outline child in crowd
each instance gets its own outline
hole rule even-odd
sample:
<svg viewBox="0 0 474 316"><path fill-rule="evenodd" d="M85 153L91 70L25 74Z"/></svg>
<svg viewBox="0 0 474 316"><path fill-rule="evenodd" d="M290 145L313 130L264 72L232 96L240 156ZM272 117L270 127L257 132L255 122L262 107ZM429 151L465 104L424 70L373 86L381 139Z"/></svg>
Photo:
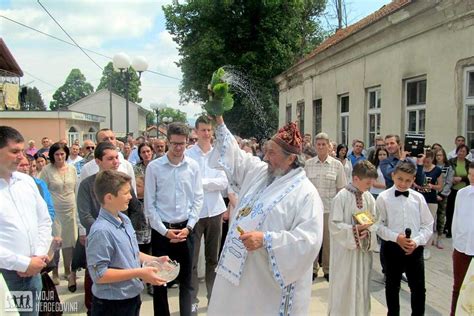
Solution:
<svg viewBox="0 0 474 316"><path fill-rule="evenodd" d="M88 270L93 281L92 292L93 292L92 315L102 316L107 315L115 316L120 315L128 315L132 316L139 315L141 303L140 294L143 288L142 278L145 282L157 285L162 285L166 282L156 276L157 269L153 267L140 267L144 261L166 261L167 257L155 257L139 252L136 236L130 220L122 211L127 210L128 204L132 197L130 192L131 188L130 177L122 172L107 170L99 173L96 178L94 189L101 206L98 218L92 226L87 241L86 250Z"/></svg>
<svg viewBox="0 0 474 316"><path fill-rule="evenodd" d="M381 251L384 252L385 262L386 288L386 299L388 310L388 315L400 315L399 293L402 273L405 272L411 292L411 303L412 315L423 315L425 310L425 282L423 252L424 247L433 234L433 218L423 195L409 188L414 184L417 168L411 161L399 161L392 174L394 186L379 194L376 203L377 213L379 217L377 234L386 242Z"/></svg>
<svg viewBox="0 0 474 316"><path fill-rule="evenodd" d="M474 200L474 162L469 163L468 176L470 185L463 188L458 191L455 202L455 206L452 224L453 252L453 270L454 280L452 297L451 314L453 316L455 315L456 307L460 289L472 259L474 256L474 214L473 210Z"/></svg>
<svg viewBox="0 0 474 316"><path fill-rule="evenodd" d="M372 267L372 251L377 247L376 228L374 224L376 217L374 197L368 192L377 176L377 169L367 159L357 163L352 169L352 181L335 196L329 220L330 242L330 269L337 277L331 279L329 286L329 292L328 315L370 315L370 295L369 286Z"/></svg>

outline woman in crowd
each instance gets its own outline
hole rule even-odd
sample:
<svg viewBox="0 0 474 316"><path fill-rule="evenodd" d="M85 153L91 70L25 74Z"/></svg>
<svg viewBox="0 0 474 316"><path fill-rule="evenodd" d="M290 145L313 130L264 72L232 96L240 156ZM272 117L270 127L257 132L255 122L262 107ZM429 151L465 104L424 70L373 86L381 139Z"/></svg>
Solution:
<svg viewBox="0 0 474 316"><path fill-rule="evenodd" d="M434 163L434 153L430 150L425 151L425 157L423 163L423 169L425 177L425 184L421 186L414 184L414 187L423 195L432 215L434 219L433 231L434 233L426 245L423 254L424 259L428 260L431 256L429 248L431 247L431 245L437 242L437 238L436 225L437 221L436 218L438 205L437 196L437 192L441 191L443 187L443 177L441 168L437 167Z"/></svg>
<svg viewBox="0 0 474 316"><path fill-rule="evenodd" d="M136 180L136 186L137 190L136 194L142 208L144 204L144 195L145 177L146 169L149 163L153 160L154 154L153 148L151 144L147 142L141 143L138 148L138 152L140 160L134 167L134 171ZM151 254L151 229L149 224L150 223L146 222L141 225L135 228L140 251L147 254ZM148 294L153 295L153 287L151 284L147 284L147 290ZM128 143L124 144L128 146Z"/></svg>
<svg viewBox="0 0 474 316"><path fill-rule="evenodd" d="M39 175L44 167L48 164L48 159L45 155L38 153L37 152L34 156L34 158L36 161L36 173Z"/></svg>
<svg viewBox="0 0 474 316"><path fill-rule="evenodd" d="M343 164L344 168L345 175L348 182L352 179L352 166L351 161L347 158L348 148L345 144L341 144L337 146L336 154L336 158Z"/></svg>
<svg viewBox="0 0 474 316"><path fill-rule="evenodd" d="M454 172L447 158L446 152L442 147L435 152L436 165L441 169L443 177L443 185L442 189L438 193L437 197L438 205L436 220L437 241L435 239L435 246L439 249L443 249L442 240L442 234L444 230L446 219L446 209L448 197L451 191L452 184Z"/></svg>
<svg viewBox="0 0 474 316"><path fill-rule="evenodd" d="M380 168L380 162L388 158L388 151L384 148L377 148L373 157L374 157L373 162L372 160L373 165L377 168L378 178L374 181L371 190L370 188L370 193L374 196L375 200L379 194L386 189L386 186L385 179L382 172Z"/></svg>
<svg viewBox="0 0 474 316"><path fill-rule="evenodd" d="M468 168L470 161L466 157L469 152L469 148L465 145L459 145L456 150L457 157L451 159L450 163L454 171L453 184L450 195L449 194L447 203L446 212L446 222L445 229L447 238L451 238L451 228L455 202L456 196L458 191L468 185L469 185L468 172Z"/></svg>
<svg viewBox="0 0 474 316"><path fill-rule="evenodd" d="M77 181L77 177L76 170L73 166L66 163L69 155L69 150L67 146L59 142L52 145L49 150L49 156L52 163L44 167L39 177L46 182L52 196L56 213L56 217L53 224L53 237L62 237L62 252L65 275L68 281L68 288L72 288L76 286L76 273L71 271L71 266L73 251L77 238L78 230L76 219L76 199L75 192ZM53 271L53 281L56 285L59 284L59 277L57 266Z"/></svg>
<svg viewBox="0 0 474 316"><path fill-rule="evenodd" d="M431 150L434 152L439 151L437 150L442 149L442 147L439 143L433 143L431 147Z"/></svg>

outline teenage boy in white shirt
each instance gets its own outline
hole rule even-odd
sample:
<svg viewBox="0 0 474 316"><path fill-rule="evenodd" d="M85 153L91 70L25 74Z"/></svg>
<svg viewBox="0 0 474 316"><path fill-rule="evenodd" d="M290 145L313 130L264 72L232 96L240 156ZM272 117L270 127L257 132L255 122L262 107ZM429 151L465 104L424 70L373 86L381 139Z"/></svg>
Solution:
<svg viewBox="0 0 474 316"><path fill-rule="evenodd" d="M396 166L392 176L394 186L378 195L376 206L379 217L377 234L386 241L382 250L385 258L386 292L386 298L389 316L400 314L399 295L402 273L405 272L411 292L411 303L412 315L423 315L425 310L425 301L426 297L423 254L424 246L433 234L432 227L434 221L423 195L409 188L414 184L417 169L413 163L408 161L400 161Z"/></svg>

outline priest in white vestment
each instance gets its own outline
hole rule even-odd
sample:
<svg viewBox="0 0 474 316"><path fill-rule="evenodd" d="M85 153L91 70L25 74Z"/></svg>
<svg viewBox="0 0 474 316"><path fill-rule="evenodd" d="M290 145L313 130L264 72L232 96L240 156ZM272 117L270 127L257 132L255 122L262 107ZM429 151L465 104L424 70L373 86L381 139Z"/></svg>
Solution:
<svg viewBox="0 0 474 316"><path fill-rule="evenodd" d="M312 277L312 265L320 249L322 240L323 206L317 191L307 177L303 168L304 162L301 156L302 140L296 124L290 123L284 127L267 143L264 161L241 150L234 137L225 126L221 116L216 116L217 127L215 147L210 159L210 165L224 170L228 178L240 188L238 204L226 239L217 270L217 274L208 310L209 316L234 315L307 315L311 297Z"/></svg>
<svg viewBox="0 0 474 316"><path fill-rule="evenodd" d="M375 200L369 190L378 175L377 170L369 161L365 160L356 164L352 172L352 181L336 195L333 201L329 219L330 245L330 270L335 277L330 279L329 288L328 315L335 316L343 316L350 315L355 316L370 315L371 300L370 295L370 282L372 267L372 252L377 246L377 233Z"/></svg>

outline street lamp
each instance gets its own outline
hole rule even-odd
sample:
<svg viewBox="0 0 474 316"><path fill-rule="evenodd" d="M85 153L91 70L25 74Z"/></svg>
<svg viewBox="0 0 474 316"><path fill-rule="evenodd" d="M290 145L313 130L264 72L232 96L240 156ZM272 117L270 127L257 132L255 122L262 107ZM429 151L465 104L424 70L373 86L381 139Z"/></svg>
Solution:
<svg viewBox="0 0 474 316"><path fill-rule="evenodd" d="M137 56L130 63L130 59L128 55L122 52L117 54L113 58L113 65L114 69L118 69L125 80L125 88L126 110L126 135L129 136L129 84L131 77L131 71L137 71L140 80L141 73L147 70L148 66L146 59L142 56ZM129 68L132 66L133 70Z"/></svg>
<svg viewBox="0 0 474 316"><path fill-rule="evenodd" d="M173 118L171 117L163 117L163 119L162 119L166 126L167 124L168 126L168 124L173 122Z"/></svg>

